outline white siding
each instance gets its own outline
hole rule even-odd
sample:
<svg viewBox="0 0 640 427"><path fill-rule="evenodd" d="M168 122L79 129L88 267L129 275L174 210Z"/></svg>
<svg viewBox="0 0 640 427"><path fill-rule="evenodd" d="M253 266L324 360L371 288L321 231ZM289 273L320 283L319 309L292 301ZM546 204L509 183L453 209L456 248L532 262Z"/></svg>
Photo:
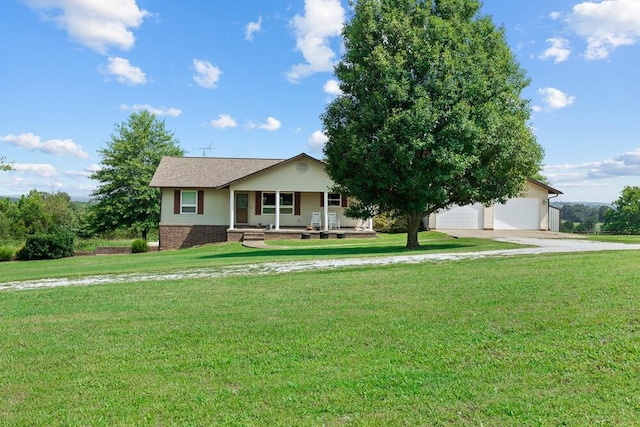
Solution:
<svg viewBox="0 0 640 427"><path fill-rule="evenodd" d="M322 192L327 191L334 184L327 175L322 164L308 159L297 160L297 159L274 167L236 182L230 188L236 191L285 191L289 192L296 191L313 191ZM305 171L297 166L303 162L307 167Z"/></svg>
<svg viewBox="0 0 640 427"><path fill-rule="evenodd" d="M205 190L204 195L204 209L202 215L192 214L174 214L174 188L162 188L161 211L161 224L182 225L228 225L229 221L229 192L226 190Z"/></svg>

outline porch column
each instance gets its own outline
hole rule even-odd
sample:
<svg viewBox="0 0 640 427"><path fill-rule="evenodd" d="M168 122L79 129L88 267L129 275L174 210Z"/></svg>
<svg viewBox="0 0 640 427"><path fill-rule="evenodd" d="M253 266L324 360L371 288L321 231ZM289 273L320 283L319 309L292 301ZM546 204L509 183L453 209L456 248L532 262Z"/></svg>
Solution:
<svg viewBox="0 0 640 427"><path fill-rule="evenodd" d="M324 198L324 218L323 227L324 231L328 231L328 193L329 192L325 191L323 196Z"/></svg>
<svg viewBox="0 0 640 427"><path fill-rule="evenodd" d="M368 231L373 231L373 219L371 216L367 221L367 227Z"/></svg>
<svg viewBox="0 0 640 427"><path fill-rule="evenodd" d="M275 194L276 203L275 212L275 229L279 231L280 221L280 192L278 189Z"/></svg>
<svg viewBox="0 0 640 427"><path fill-rule="evenodd" d="M229 228L233 229L235 220L234 216L235 212L235 203L234 190L230 189L230 197L229 204L230 208L229 211Z"/></svg>

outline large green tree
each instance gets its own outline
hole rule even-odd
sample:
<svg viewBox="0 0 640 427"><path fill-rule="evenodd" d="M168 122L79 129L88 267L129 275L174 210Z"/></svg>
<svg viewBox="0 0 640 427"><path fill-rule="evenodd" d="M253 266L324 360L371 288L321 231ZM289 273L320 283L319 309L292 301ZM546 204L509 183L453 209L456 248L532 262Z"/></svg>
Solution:
<svg viewBox="0 0 640 427"><path fill-rule="evenodd" d="M336 190L355 198L347 214L362 218L381 212L388 212L405 217L407 224L407 248L418 247L417 233L423 216L455 204L494 203L518 195L524 190L526 179L539 172L543 153L527 123L530 116L529 102L521 97L521 91L530 83L506 43L503 29L495 27L490 17L481 15L479 0L357 0L352 18L343 29L345 54L334 70L343 93L327 106L322 118L328 141L324 149L327 171L336 184Z"/></svg>
<svg viewBox="0 0 640 427"><path fill-rule="evenodd" d="M613 209L606 211L604 227L605 230L616 234L640 234L640 187L636 186L626 186L623 190L620 197L613 204Z"/></svg>
<svg viewBox="0 0 640 427"><path fill-rule="evenodd" d="M91 208L91 221L96 232L107 232L126 229L132 229L140 233L145 239L149 230L157 226L159 221L159 189L149 188L149 183L160 161L163 156L182 156L184 153L173 133L165 128L165 123L154 115L146 111L132 113L127 121L117 125L106 148L98 150L102 157L101 168L90 177L101 183L92 194L95 203Z"/></svg>

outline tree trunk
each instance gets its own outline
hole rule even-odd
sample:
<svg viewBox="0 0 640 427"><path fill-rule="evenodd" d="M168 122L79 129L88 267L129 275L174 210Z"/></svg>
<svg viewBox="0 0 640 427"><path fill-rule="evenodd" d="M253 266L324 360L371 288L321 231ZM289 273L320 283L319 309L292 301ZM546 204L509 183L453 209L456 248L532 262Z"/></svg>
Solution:
<svg viewBox="0 0 640 427"><path fill-rule="evenodd" d="M148 231L146 228L142 230L142 239L147 240L147 237Z"/></svg>
<svg viewBox="0 0 640 427"><path fill-rule="evenodd" d="M407 231L407 240L406 249L415 249L420 247L418 240L418 232L423 216L422 212L413 212L406 215Z"/></svg>

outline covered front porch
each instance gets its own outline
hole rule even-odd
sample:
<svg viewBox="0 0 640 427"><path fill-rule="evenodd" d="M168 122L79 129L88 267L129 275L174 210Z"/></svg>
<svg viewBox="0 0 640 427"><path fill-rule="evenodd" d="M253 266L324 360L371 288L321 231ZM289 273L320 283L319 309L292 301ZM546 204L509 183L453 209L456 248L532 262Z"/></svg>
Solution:
<svg viewBox="0 0 640 427"><path fill-rule="evenodd" d="M246 190L229 188L229 209L228 214L230 227L228 231L258 229L273 234L281 231L285 234L299 233L304 231L319 235L323 232L328 232L332 235L336 235L354 232L373 231L373 219L362 220L346 217L345 212L348 203L347 198L337 193L321 191Z"/></svg>

